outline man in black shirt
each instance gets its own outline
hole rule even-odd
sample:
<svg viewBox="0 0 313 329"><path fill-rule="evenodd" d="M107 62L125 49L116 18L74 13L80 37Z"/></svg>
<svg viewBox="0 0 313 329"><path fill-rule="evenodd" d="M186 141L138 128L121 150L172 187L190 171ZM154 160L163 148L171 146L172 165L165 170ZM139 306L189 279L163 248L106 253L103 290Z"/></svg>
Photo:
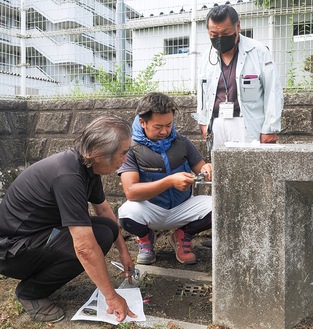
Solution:
<svg viewBox="0 0 313 329"><path fill-rule="evenodd" d="M134 265L124 240L118 228L117 221L109 204L105 199L100 175L114 173L126 159L131 140L131 127L126 121L116 118L100 117L87 126L75 142L75 148L48 157L30 166L19 175L9 188L0 205L0 273L20 280L15 292L16 296L33 320L40 321L57 322L64 318L64 312L48 298L51 294L85 270L90 278L104 295L109 308L108 312L116 314L117 321L123 321L126 316L137 317L129 309L127 303L114 289L110 281L105 261L105 256L114 242L120 253L120 257L125 269L126 276L131 277L130 273ZM89 201L92 205L96 216L90 216L88 210Z"/></svg>

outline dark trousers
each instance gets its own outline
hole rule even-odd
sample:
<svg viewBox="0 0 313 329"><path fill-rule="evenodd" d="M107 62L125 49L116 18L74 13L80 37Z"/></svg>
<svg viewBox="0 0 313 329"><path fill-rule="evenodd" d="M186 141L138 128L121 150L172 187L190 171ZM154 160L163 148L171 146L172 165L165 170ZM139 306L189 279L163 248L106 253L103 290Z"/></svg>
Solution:
<svg viewBox="0 0 313 329"><path fill-rule="evenodd" d="M21 248L14 257L10 252L5 260L0 260L0 273L6 276L21 280L16 289L16 294L19 298L26 299L39 299L49 297L51 294L84 271L75 253L73 242L69 229L66 227L60 230L53 239L47 243L50 233L41 245L32 246L32 244L26 248ZM119 232L117 224L111 219L100 217L91 217L93 231L97 241L101 248L105 256L108 253L113 243L117 238Z"/></svg>

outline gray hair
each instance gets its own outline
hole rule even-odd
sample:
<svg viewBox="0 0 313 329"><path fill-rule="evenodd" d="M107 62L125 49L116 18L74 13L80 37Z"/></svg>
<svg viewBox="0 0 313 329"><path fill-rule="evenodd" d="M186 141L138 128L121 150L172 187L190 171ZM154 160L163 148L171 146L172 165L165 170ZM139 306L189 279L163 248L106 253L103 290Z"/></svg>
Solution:
<svg viewBox="0 0 313 329"><path fill-rule="evenodd" d="M102 116L91 122L82 132L74 142L75 147L84 160L84 164L89 167L93 164L93 159L99 156L103 156L107 159L107 163L111 162L115 152L119 149L121 142L131 138L132 133L131 126L126 120L116 117L106 117Z"/></svg>

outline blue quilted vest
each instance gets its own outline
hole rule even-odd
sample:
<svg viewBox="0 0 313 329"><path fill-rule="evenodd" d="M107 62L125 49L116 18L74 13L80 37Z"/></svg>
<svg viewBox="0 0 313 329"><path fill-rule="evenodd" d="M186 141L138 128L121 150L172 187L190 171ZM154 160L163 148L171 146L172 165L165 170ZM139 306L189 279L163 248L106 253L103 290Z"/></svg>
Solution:
<svg viewBox="0 0 313 329"><path fill-rule="evenodd" d="M175 173L180 172L186 172L190 173L191 171L187 158L187 151L185 143L179 134L175 130L174 125L170 135L167 139L157 142L153 142L146 137L140 124L137 116L133 124L133 140L131 149L136 159L139 168L140 182L150 182L158 180ZM148 200L148 201L166 209L170 209L180 204L190 198L192 192L191 188L186 191L180 191L174 188L170 188L162 193Z"/></svg>

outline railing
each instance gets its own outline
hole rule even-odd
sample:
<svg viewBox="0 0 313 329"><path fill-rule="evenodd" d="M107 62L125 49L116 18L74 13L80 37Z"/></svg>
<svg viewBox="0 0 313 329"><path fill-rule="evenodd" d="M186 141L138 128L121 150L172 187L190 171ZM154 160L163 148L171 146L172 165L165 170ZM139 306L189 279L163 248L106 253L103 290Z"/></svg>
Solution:
<svg viewBox="0 0 313 329"><path fill-rule="evenodd" d="M57 81L62 88L57 94L66 97L73 97L73 89L83 97L87 97L86 90L90 93L89 97L100 96L102 91L107 95L110 88L113 96L130 93L145 93L149 88L171 93L196 93L197 72L201 55L210 45L206 27L206 14L216 1L185 0L178 3L174 0L152 2L148 1L125 0L124 20L119 20L114 8L120 8L115 1L78 0L74 1L43 0L25 0L27 15L25 33L15 27L20 25L20 1L0 0L0 9L6 20L4 25L0 23L0 62L16 72L26 67L26 71L40 67L43 72L38 72L39 77L44 73L49 77L46 88L37 88L41 97L51 96L52 92L46 92L51 86L50 81ZM287 91L313 90L313 23L311 18L313 14L313 0L270 0L269 5L260 7L255 4L256 0L239 2L235 0L230 2L239 14L242 32L260 41L270 48L278 68L283 86ZM0 72L0 97L8 96L5 86L12 83L8 75ZM21 58L22 45L25 45L26 59ZM12 88L16 91L10 97L21 96L15 93L20 88ZM196 8L196 12L192 13L192 8Z"/></svg>

